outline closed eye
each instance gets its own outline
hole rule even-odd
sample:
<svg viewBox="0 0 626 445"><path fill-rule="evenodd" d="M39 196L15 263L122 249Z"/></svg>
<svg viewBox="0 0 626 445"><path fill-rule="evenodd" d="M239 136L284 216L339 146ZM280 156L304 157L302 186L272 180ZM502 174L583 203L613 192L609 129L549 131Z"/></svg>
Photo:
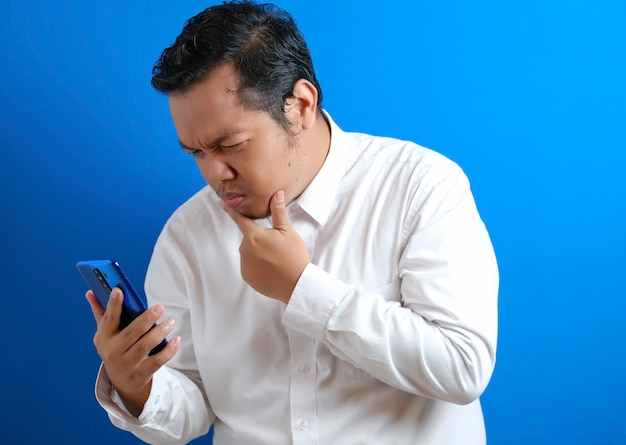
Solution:
<svg viewBox="0 0 626 445"><path fill-rule="evenodd" d="M240 146L246 142L247 141L243 141L236 144L230 145L220 145L219 148L223 150L231 150L236 148Z"/></svg>
<svg viewBox="0 0 626 445"><path fill-rule="evenodd" d="M206 148L199 148L195 149L187 146L179 142L184 151L189 155L191 155L196 158L206 152L212 152L217 150L226 151L231 151L236 149L244 145L248 140L243 141L232 145L217 144L205 147Z"/></svg>

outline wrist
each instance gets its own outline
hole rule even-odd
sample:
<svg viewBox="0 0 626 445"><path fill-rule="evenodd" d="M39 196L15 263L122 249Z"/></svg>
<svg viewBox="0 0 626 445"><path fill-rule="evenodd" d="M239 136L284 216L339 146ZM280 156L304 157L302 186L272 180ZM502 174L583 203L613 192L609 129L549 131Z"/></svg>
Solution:
<svg viewBox="0 0 626 445"><path fill-rule="evenodd" d="M114 387L118 393L129 413L135 417L139 417L143 410L146 402L150 394L151 388L151 380L146 386L139 391L130 393L129 392L121 391Z"/></svg>

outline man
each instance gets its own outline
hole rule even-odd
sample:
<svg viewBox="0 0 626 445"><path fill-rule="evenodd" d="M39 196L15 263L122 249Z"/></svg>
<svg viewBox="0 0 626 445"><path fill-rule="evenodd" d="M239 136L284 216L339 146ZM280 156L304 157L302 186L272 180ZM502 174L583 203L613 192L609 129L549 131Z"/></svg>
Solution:
<svg viewBox="0 0 626 445"><path fill-rule="evenodd" d="M321 108L322 95L307 48L290 15L271 6L235 2L212 7L189 20L173 45L164 51L152 74L155 88L168 94L171 113L181 147L194 157L207 185L173 214L157 241L146 278L146 291L151 308L120 333L118 327L123 295L115 289L105 312L89 291L87 296L99 326L94 341L103 363L97 382L97 397L114 424L151 443L183 443L206 433L213 424L215 444L485 444L485 432L479 397L490 379L496 356L498 271L490 240L477 211L466 177L456 165L439 154L409 142L343 132ZM165 336L171 337L168 346L156 355L147 354ZM163 316L168 318L144 335Z"/></svg>

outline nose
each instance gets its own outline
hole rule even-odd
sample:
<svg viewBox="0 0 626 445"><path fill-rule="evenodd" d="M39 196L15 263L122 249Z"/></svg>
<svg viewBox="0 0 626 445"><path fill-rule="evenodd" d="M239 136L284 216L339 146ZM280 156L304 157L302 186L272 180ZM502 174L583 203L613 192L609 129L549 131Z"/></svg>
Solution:
<svg viewBox="0 0 626 445"><path fill-rule="evenodd" d="M203 177L207 183L213 186L221 182L233 179L236 175L235 170L231 167L227 161L227 159L219 153L206 153L201 159L197 159L199 168Z"/></svg>

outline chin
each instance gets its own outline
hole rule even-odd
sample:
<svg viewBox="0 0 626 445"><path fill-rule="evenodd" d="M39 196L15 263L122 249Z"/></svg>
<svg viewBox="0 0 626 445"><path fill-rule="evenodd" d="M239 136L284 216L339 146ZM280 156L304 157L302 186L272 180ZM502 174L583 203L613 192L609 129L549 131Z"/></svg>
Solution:
<svg viewBox="0 0 626 445"><path fill-rule="evenodd" d="M270 213L264 214L266 215L250 214L246 214L244 213L243 215L249 218L254 220L258 220L270 217L271 214Z"/></svg>
<svg viewBox="0 0 626 445"><path fill-rule="evenodd" d="M254 211L253 209L245 208L240 208L242 209L237 209L241 214L251 219L256 220L266 218L270 216L271 214L269 208L264 211L266 212L260 211Z"/></svg>

